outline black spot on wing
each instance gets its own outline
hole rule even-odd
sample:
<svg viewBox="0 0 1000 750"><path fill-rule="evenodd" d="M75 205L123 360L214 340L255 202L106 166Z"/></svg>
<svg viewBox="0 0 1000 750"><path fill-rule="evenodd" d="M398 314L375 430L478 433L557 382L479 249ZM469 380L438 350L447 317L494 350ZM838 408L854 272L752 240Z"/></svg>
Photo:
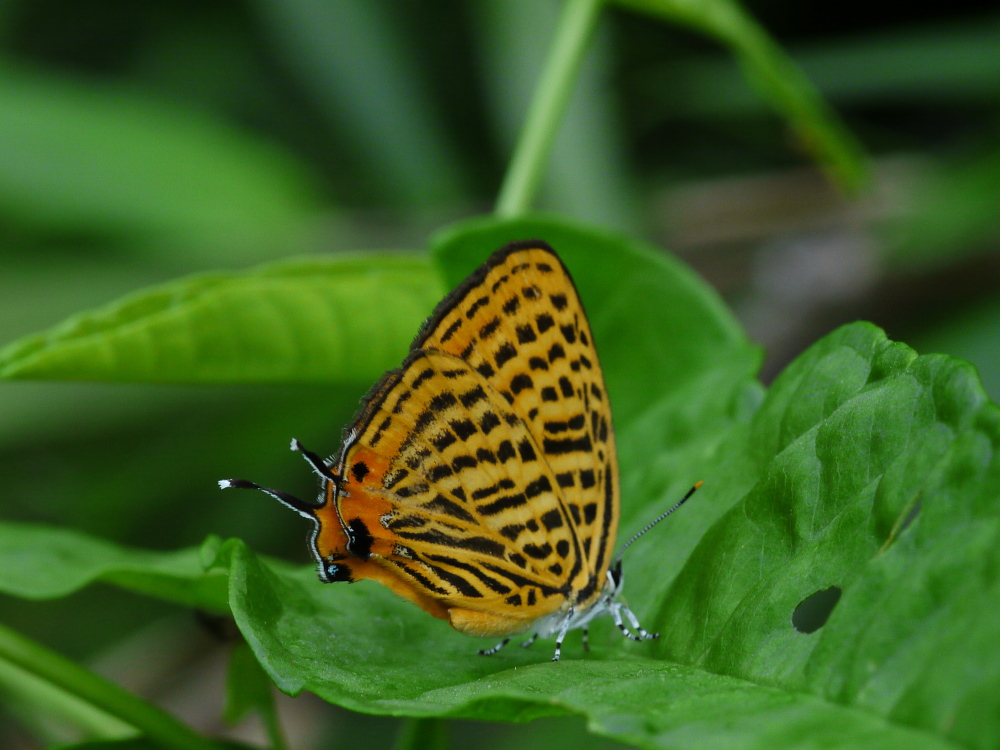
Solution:
<svg viewBox="0 0 1000 750"><path fill-rule="evenodd" d="M401 538L458 549L463 549L503 559L506 550L505 545L492 539L480 536L458 536L447 534L437 529L430 529L425 531L417 532L402 531L397 533Z"/></svg>
<svg viewBox="0 0 1000 750"><path fill-rule="evenodd" d="M516 457L516 452L511 441L509 440L505 440L500 443L497 452L497 456L501 463L506 461Z"/></svg>
<svg viewBox="0 0 1000 750"><path fill-rule="evenodd" d="M485 411L480 420L480 429L484 434L488 435L493 429L501 424L500 420L494 412L490 411Z"/></svg>
<svg viewBox="0 0 1000 750"><path fill-rule="evenodd" d="M429 403L429 408L435 412L439 412L449 408L457 403L457 400L453 393L449 391L442 391L433 397Z"/></svg>
<svg viewBox="0 0 1000 750"><path fill-rule="evenodd" d="M499 531L500 534L511 541L515 541L520 534L520 533L524 531L526 527L522 524L512 524L502 527Z"/></svg>
<svg viewBox="0 0 1000 750"><path fill-rule="evenodd" d="M475 315L479 309L487 305L489 302L488 296L483 296L475 300L466 313L466 317L471 320Z"/></svg>
<svg viewBox="0 0 1000 750"><path fill-rule="evenodd" d="M543 476L529 483L525 489L525 495L530 499L535 497L545 492L548 492L552 490L551 484L546 476Z"/></svg>
<svg viewBox="0 0 1000 750"><path fill-rule="evenodd" d="M548 455L558 455L576 452L592 452L592 443L589 435L585 434L581 437L577 438L568 438L554 439L546 437L543 441L543 450Z"/></svg>
<svg viewBox="0 0 1000 750"><path fill-rule="evenodd" d="M437 482L449 476L452 476L454 472L451 467L446 464L432 466L427 472L427 476L430 481Z"/></svg>
<svg viewBox="0 0 1000 750"><path fill-rule="evenodd" d="M440 338L441 343L447 342L460 328L462 324L461 318L457 318L442 334Z"/></svg>
<svg viewBox="0 0 1000 750"><path fill-rule="evenodd" d="M492 336L500 326L500 320L498 317L494 317L486 323L480 328L479 335L482 340L486 340Z"/></svg>
<svg viewBox="0 0 1000 750"><path fill-rule="evenodd" d="M545 526L546 530L551 531L564 525L563 522L562 514L559 508L553 508L541 516L541 523Z"/></svg>
<svg viewBox="0 0 1000 750"><path fill-rule="evenodd" d="M527 500L523 492L512 495L504 496L476 508L480 514L486 516L492 516L511 508L523 506L527 504Z"/></svg>
<svg viewBox="0 0 1000 750"><path fill-rule="evenodd" d="M457 473L467 468L475 468L478 464L477 460L472 456L468 454L460 454L453 459L452 463L452 467Z"/></svg>
<svg viewBox="0 0 1000 750"><path fill-rule="evenodd" d="M443 452L451 445L458 441L454 434L449 431L445 430L429 440L438 452Z"/></svg>
<svg viewBox="0 0 1000 750"><path fill-rule="evenodd" d="M530 376L524 373L520 373L514 377L511 381L510 387L513 394L517 394L526 389L531 389L533 386L533 382Z"/></svg>
<svg viewBox="0 0 1000 750"><path fill-rule="evenodd" d="M477 428L473 422L467 418L465 418L458 420L453 420L448 423L455 433L462 441L466 441L477 432Z"/></svg>
<svg viewBox="0 0 1000 750"><path fill-rule="evenodd" d="M495 359L496 367L500 369L509 361L517 356L517 350L511 343L506 342L498 348L495 353Z"/></svg>
<svg viewBox="0 0 1000 750"><path fill-rule="evenodd" d="M429 489L429 485L425 482L419 482L401 488L395 491L396 495L401 498L407 498L426 493Z"/></svg>
<svg viewBox="0 0 1000 750"><path fill-rule="evenodd" d="M480 401L486 399L486 395L482 387L477 385L476 387L464 393L460 394L459 399L465 408L470 408Z"/></svg>
<svg viewBox="0 0 1000 750"><path fill-rule="evenodd" d="M542 560L550 556L552 552L552 547L550 543L546 542L540 546L530 543L526 544L521 547L522 551L530 557L535 559Z"/></svg>
<svg viewBox="0 0 1000 750"><path fill-rule="evenodd" d="M424 564L431 570L441 579L454 587L459 594L469 598L482 598L483 594L478 589L462 576L447 570L439 566L424 561Z"/></svg>
<svg viewBox="0 0 1000 750"><path fill-rule="evenodd" d="M395 485L409 474L409 471L405 469L398 469L388 472L383 478L383 488L388 489L392 489Z"/></svg>
<svg viewBox="0 0 1000 750"><path fill-rule="evenodd" d="M525 438L518 444L518 451L523 462L529 462L537 460L537 456L531 444L529 439Z"/></svg>
<svg viewBox="0 0 1000 750"><path fill-rule="evenodd" d="M419 388L425 382L433 376L434 372L433 368L425 368L412 382L410 387L414 390Z"/></svg>
<svg viewBox="0 0 1000 750"><path fill-rule="evenodd" d="M391 557L388 560L419 582L424 588L446 596L449 592L435 584L423 574L407 565Z"/></svg>
<svg viewBox="0 0 1000 750"><path fill-rule="evenodd" d="M351 472L358 483L362 482L364 478L370 471L369 467L362 461L358 461L353 466Z"/></svg>
<svg viewBox="0 0 1000 750"><path fill-rule="evenodd" d="M389 427L391 424L391 417L387 416L378 427L369 445L374 448L381 439L384 433Z"/></svg>
<svg viewBox="0 0 1000 750"><path fill-rule="evenodd" d="M398 414L402 412L403 406L409 399L412 395L412 391L407 390L401 393L396 402L391 413Z"/></svg>
<svg viewBox="0 0 1000 750"><path fill-rule="evenodd" d="M368 528L360 518L352 518L347 525L347 533L348 541L346 546L349 552L353 555L363 560L368 560L374 540Z"/></svg>
<svg viewBox="0 0 1000 750"><path fill-rule="evenodd" d="M444 564L467 571L482 582L489 588L495 592L501 594L506 594L510 592L510 588L494 578L488 576L476 567L451 557L443 555L431 554L425 554L426 559Z"/></svg>
<svg viewBox="0 0 1000 750"><path fill-rule="evenodd" d="M572 385L568 378L564 375L559 378L558 383L563 396L567 398L572 397L575 393Z"/></svg>

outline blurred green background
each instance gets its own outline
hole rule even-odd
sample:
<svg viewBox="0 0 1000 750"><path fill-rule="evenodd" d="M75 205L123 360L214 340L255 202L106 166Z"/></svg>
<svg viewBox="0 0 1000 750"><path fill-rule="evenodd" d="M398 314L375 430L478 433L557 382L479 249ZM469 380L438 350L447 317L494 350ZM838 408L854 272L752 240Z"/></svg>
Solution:
<svg viewBox="0 0 1000 750"><path fill-rule="evenodd" d="M201 270L245 267L290 255L424 248L429 232L457 218L490 211L560 10L555 0L348 0L0 0L0 344L147 285ZM872 155L871 181L856 195L846 197L824 181L782 121L747 85L735 63L714 41L625 11L607 11L556 145L540 207L647 238L682 256L721 291L767 354L762 377L767 381L813 340L845 322L868 318L922 352L946 352L974 361L992 398L1000 399L1000 15L994 3L961 1L926 8L900 2L818 5L782 0L758 0L747 7L803 67ZM242 475L309 497L314 479L286 449L290 436L330 454L368 382L329 387L171 387L23 382L0 386L0 518L64 525L128 544L161 550L198 544L208 533L242 537L256 550L306 562L302 520L260 496L216 491L217 478ZM0 597L0 620L78 659L210 732L261 741L254 718L228 731L220 724L226 646L183 611L102 586L63 600L36 604ZM292 746L385 747L396 733L396 720L351 714L305 696L280 702ZM609 747L609 742L585 736L582 721L559 718L511 728L459 722L452 729L455 747ZM11 699L0 710L0 747L29 749L80 735Z"/></svg>

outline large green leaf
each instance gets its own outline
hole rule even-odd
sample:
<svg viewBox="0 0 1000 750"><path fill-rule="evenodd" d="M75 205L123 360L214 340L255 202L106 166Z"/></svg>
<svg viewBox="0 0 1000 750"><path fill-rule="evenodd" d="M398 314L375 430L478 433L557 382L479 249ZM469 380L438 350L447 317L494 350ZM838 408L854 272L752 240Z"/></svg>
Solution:
<svg viewBox="0 0 1000 750"><path fill-rule="evenodd" d="M368 382L399 362L419 325L443 293L438 273L427 260L411 255L376 256L289 261L246 272L198 275L134 294L104 308L75 316L48 332L22 339L0 351L0 377L15 378L160 382Z"/></svg>
<svg viewBox="0 0 1000 750"><path fill-rule="evenodd" d="M266 668L284 691L312 690L326 699L358 710L394 714L521 720L569 710L587 715L593 730L642 746L688 747L993 747L1000 731L996 716L1000 691L997 561L1000 413L984 396L970 367L945 357L920 357L868 325L845 327L816 345L780 378L748 423L732 388L726 394L710 377L697 385L734 407L727 422L704 427L699 455L687 457L708 481L704 490L668 525L629 551L627 592L641 617L664 633L655 645L631 644L601 622L589 656L571 638L563 663L548 663L549 648L509 649L488 660L475 656L476 641L458 634L374 584L320 587L309 570L295 575L277 575L239 544L225 548L231 555L231 604L238 622ZM669 441L669 429L662 427L656 450L649 448L661 420L684 419L688 399L678 398L671 409L660 406L655 426L640 420L620 436L623 456L641 448L661 456L665 464L685 448ZM831 598L805 623L799 603L833 586L844 592L825 625ZM646 519L675 491L624 499ZM634 486L643 467L631 467L623 480Z"/></svg>

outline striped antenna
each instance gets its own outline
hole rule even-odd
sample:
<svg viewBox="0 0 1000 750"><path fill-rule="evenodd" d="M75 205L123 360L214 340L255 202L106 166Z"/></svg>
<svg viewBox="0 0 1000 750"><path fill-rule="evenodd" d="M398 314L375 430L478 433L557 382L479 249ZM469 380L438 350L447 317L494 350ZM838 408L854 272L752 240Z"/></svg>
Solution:
<svg viewBox="0 0 1000 750"><path fill-rule="evenodd" d="M684 496L681 500L648 524L630 538L625 544L616 556L615 561L620 561L628 547L659 523L681 507L702 485L703 481L697 481Z"/></svg>

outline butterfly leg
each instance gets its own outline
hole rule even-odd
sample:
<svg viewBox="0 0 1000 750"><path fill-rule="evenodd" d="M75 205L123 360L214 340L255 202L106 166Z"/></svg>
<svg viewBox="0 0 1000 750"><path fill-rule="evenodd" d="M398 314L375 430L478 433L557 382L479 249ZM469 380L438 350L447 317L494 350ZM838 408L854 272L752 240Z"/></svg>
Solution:
<svg viewBox="0 0 1000 750"><path fill-rule="evenodd" d="M561 656L561 647L564 639L568 631L571 620L574 614L575 610L571 607L567 612L562 623L559 633L556 640L556 644L555 653L551 661L559 661Z"/></svg>
<svg viewBox="0 0 1000 750"><path fill-rule="evenodd" d="M636 635L629 631L622 621L621 610L623 605L616 603L610 606L610 612L615 624L622 633L629 639L635 641L639 641L643 639L640 636Z"/></svg>
<svg viewBox="0 0 1000 750"><path fill-rule="evenodd" d="M519 645L523 648L529 648L536 641L538 637L538 633L536 632L528 639Z"/></svg>
<svg viewBox="0 0 1000 750"><path fill-rule="evenodd" d="M498 652L510 642L510 638L508 637L493 647L486 649L482 649L478 651L478 655L490 656Z"/></svg>
<svg viewBox="0 0 1000 750"><path fill-rule="evenodd" d="M628 607L623 605L622 610L630 622L634 629L643 640L657 639L661 635L658 633L651 633L642 628L636 616Z"/></svg>
<svg viewBox="0 0 1000 750"><path fill-rule="evenodd" d="M584 627L582 631L582 640L584 651L588 652L590 651L589 642L589 627Z"/></svg>

